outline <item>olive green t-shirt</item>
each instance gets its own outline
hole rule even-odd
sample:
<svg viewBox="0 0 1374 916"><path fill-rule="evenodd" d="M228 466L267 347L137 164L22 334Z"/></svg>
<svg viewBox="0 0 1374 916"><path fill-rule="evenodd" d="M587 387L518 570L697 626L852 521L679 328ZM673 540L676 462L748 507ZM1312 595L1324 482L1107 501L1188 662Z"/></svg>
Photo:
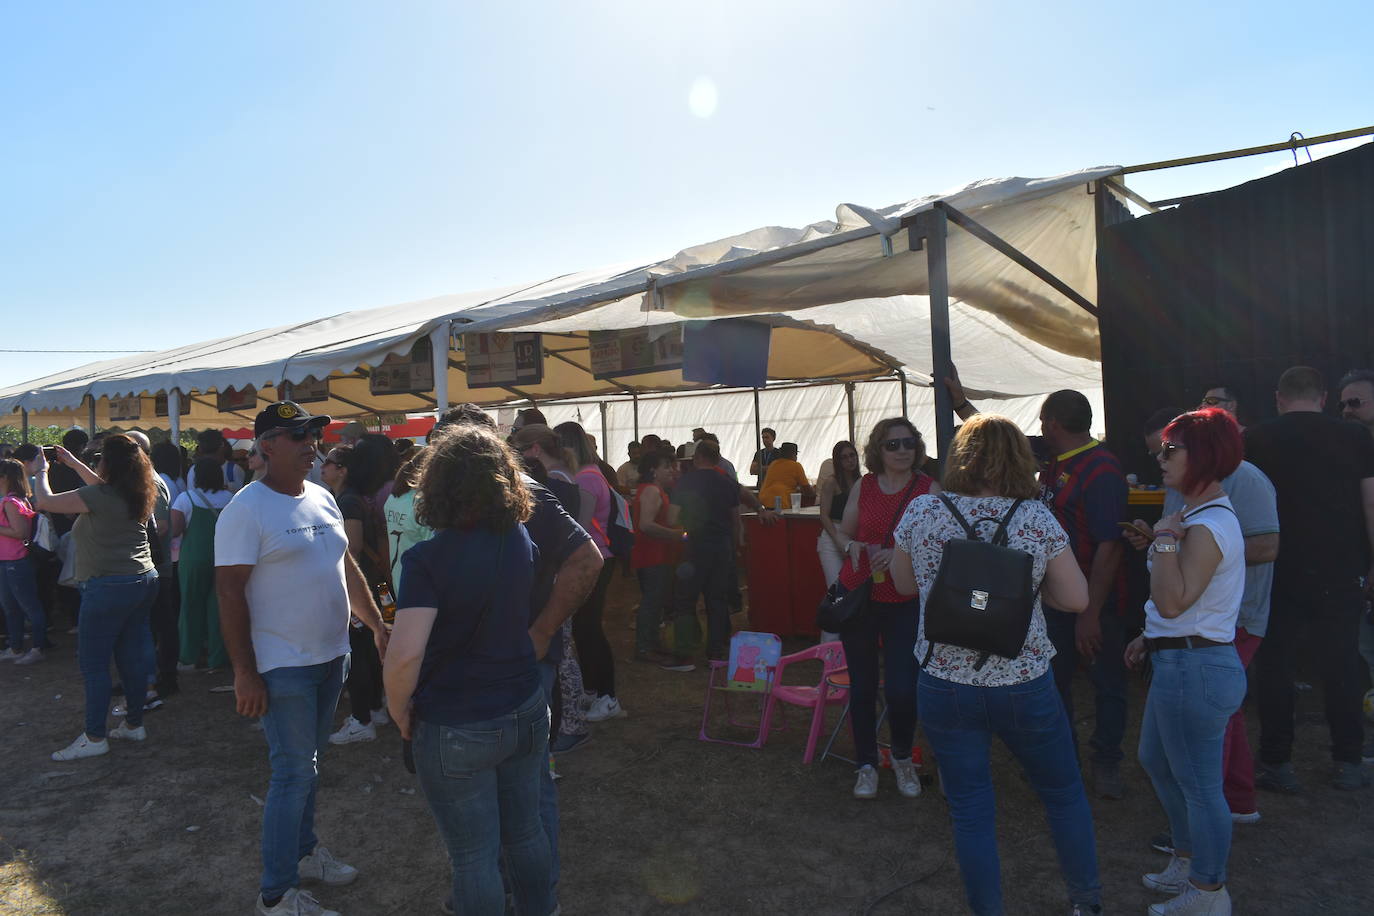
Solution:
<svg viewBox="0 0 1374 916"><path fill-rule="evenodd" d="M76 550L75 569L76 580L83 581L95 577L119 575L138 575L154 569L144 520L130 518L128 506L122 496L109 484L87 485L77 490L89 511L80 514L72 530L74 546Z"/></svg>

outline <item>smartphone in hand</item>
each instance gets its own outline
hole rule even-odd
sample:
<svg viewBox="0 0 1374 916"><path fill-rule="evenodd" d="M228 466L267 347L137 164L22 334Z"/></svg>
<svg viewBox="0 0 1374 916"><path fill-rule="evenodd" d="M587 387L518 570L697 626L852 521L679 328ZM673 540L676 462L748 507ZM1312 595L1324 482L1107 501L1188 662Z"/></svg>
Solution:
<svg viewBox="0 0 1374 916"><path fill-rule="evenodd" d="M1134 533L1144 538L1148 541L1152 541L1155 537L1154 533L1148 526L1138 525L1134 522L1117 522L1118 526L1124 531Z"/></svg>

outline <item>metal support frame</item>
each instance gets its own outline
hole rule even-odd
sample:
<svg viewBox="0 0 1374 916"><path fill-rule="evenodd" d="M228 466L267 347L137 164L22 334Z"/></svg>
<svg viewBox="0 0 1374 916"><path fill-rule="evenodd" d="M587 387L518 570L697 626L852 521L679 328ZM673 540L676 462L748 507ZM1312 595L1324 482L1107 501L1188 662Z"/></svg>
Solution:
<svg viewBox="0 0 1374 916"><path fill-rule="evenodd" d="M855 383L851 381L845 383L845 392L847 408L847 413L848 437L851 442L855 440L856 414L854 399L855 393Z"/></svg>
<svg viewBox="0 0 1374 916"><path fill-rule="evenodd" d="M909 410L906 372L902 369L898 369L896 373L900 384L900 392L902 416L909 417Z"/></svg>
<svg viewBox="0 0 1374 916"><path fill-rule="evenodd" d="M180 440L181 426L180 415L181 393L179 388L172 388L167 393L169 432L169 439L175 444L179 444Z"/></svg>
<svg viewBox="0 0 1374 916"><path fill-rule="evenodd" d="M938 206L919 214L909 230L909 246L912 251L926 250L929 282L929 303L933 365L932 370L932 385L935 395L935 411L937 454L942 458L946 455L954 432L952 401L947 387L940 381L950 375L952 360L951 355L947 248L947 208Z"/></svg>
<svg viewBox="0 0 1374 916"><path fill-rule="evenodd" d="M607 409L605 401L600 401L599 406L601 428L600 449L597 451L603 456L608 453L608 430Z"/></svg>
<svg viewBox="0 0 1374 916"><path fill-rule="evenodd" d="M89 394L85 396L88 404L89 435L93 438L96 432L96 401L94 396Z"/></svg>
<svg viewBox="0 0 1374 916"><path fill-rule="evenodd" d="M25 408L21 408L21 441L25 443L29 442L29 425L28 410Z"/></svg>
<svg viewBox="0 0 1374 916"><path fill-rule="evenodd" d="M753 390L753 398L755 438L756 453L762 450L761 431L760 388L755 387Z"/></svg>
<svg viewBox="0 0 1374 916"><path fill-rule="evenodd" d="M451 342L451 322L443 321L429 335L431 344L433 373L434 377L434 413L436 418L440 418L449 406L449 385L448 372L449 360L448 356Z"/></svg>
<svg viewBox="0 0 1374 916"><path fill-rule="evenodd" d="M1274 152L1288 151L1334 141L1374 135L1374 125L1310 138L1299 138L1293 135L1286 141L1267 145L1150 163L1126 167L1123 171L1128 174L1224 160Z"/></svg>
<svg viewBox="0 0 1374 916"><path fill-rule="evenodd" d="M639 409L638 392L632 392L633 427L634 441L638 442L640 438Z"/></svg>

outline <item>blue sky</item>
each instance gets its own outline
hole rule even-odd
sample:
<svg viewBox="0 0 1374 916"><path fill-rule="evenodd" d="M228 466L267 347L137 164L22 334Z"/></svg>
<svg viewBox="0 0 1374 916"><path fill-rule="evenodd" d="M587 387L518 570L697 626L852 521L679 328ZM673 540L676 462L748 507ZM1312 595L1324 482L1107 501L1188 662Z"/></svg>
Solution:
<svg viewBox="0 0 1374 916"><path fill-rule="evenodd" d="M1047 175L1100 164L1129 164L1283 140L1295 129L1312 136L1374 123L1374 69L1368 61L1374 10L1368 3L1153 3L1147 17L1097 3L883 2L582 0L544 3L12 3L0 6L0 95L5 127L0 157L0 308L9 317L3 349L153 349L360 308L538 279L582 268L669 256L678 249L764 224L798 225L830 217L840 202L882 206L985 177ZM1292 162L1287 153L1137 177L1131 184L1155 199L1235 184ZM0 354L0 387L96 359L93 354Z"/></svg>

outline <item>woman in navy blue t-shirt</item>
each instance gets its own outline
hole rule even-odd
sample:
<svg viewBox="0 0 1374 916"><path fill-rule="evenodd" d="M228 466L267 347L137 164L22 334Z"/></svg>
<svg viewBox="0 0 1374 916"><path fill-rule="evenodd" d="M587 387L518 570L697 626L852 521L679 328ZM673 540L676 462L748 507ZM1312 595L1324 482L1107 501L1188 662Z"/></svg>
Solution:
<svg viewBox="0 0 1374 916"><path fill-rule="evenodd" d="M538 810L541 772L549 733L549 717L528 632L531 588L537 551L521 524L531 516L533 503L513 452L489 429L463 425L446 429L432 444L420 475L417 519L437 532L402 555L398 610L383 673L391 712L404 737L413 740L415 767L425 797L448 850L453 869L452 908L459 913L503 913L505 896L497 859L504 853L518 912L538 915L554 913L551 855Z"/></svg>

